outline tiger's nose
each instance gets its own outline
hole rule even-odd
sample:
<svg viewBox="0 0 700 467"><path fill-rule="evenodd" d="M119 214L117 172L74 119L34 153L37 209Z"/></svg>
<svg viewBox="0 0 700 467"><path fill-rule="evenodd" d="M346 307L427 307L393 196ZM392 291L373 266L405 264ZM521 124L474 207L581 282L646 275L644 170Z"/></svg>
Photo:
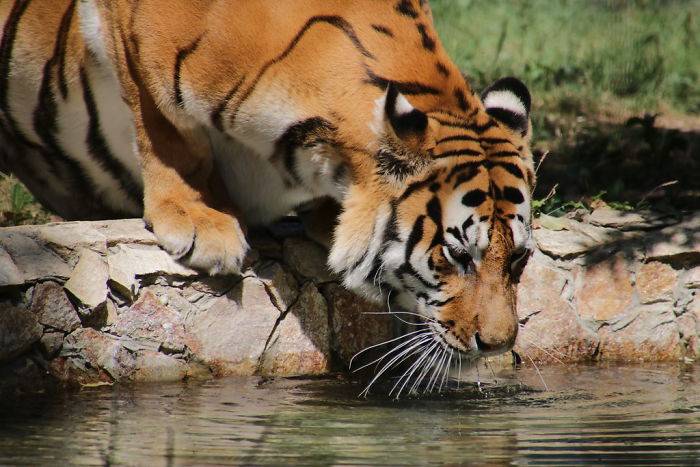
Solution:
<svg viewBox="0 0 700 467"><path fill-rule="evenodd" d="M514 342L510 340L507 341L501 340L490 341L483 338L482 337L479 332L475 332L474 336L478 350L488 353L493 353L493 354L505 352L511 348Z"/></svg>

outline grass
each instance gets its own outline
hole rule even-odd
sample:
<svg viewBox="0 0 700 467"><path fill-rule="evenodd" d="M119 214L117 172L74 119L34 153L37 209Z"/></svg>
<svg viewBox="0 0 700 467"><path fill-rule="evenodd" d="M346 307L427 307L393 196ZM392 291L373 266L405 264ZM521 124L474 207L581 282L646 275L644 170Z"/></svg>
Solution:
<svg viewBox="0 0 700 467"><path fill-rule="evenodd" d="M670 108L683 113L700 113L700 0L431 0L436 26L450 55L478 86L482 87L502 76L515 75L526 81L536 95L549 97L550 105L561 97L607 107L613 99L615 105L634 111L655 111Z"/></svg>
<svg viewBox="0 0 700 467"><path fill-rule="evenodd" d="M19 180L12 176L4 175L0 172L0 227L28 224L39 224L48 222L54 219L52 215L39 204Z"/></svg>

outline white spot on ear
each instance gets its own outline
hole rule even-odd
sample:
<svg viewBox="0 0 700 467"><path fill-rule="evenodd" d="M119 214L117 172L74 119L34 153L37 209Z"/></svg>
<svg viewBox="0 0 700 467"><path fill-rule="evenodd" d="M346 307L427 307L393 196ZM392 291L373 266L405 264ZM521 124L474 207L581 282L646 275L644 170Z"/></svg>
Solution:
<svg viewBox="0 0 700 467"><path fill-rule="evenodd" d="M414 110L414 108L406 98L405 96L398 92L397 98L395 104L395 112L397 116L400 116L408 114Z"/></svg>
<svg viewBox="0 0 700 467"><path fill-rule="evenodd" d="M369 125L370 128L375 135L380 136L384 135L386 131L386 102L388 91L387 87L387 91L374 101L373 118ZM395 114L399 117L410 113L415 109L409 101L400 93L398 93L394 108Z"/></svg>
<svg viewBox="0 0 700 467"><path fill-rule="evenodd" d="M504 109L516 114L526 116L527 114L527 110L525 105L513 92L506 90L500 90L498 91L493 91L488 93L484 99L484 104L487 109L496 108Z"/></svg>

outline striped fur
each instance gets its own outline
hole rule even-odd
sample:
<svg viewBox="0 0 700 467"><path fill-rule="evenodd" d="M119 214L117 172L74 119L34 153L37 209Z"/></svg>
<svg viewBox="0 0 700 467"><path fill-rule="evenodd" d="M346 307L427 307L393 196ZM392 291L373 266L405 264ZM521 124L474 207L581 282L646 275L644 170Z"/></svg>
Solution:
<svg viewBox="0 0 700 467"><path fill-rule="evenodd" d="M242 224L265 224L314 199L333 198L342 206L329 257L330 268L342 275L347 286L372 298L391 302L426 316L441 343L473 356L510 348L516 335L515 285L530 238L530 193L534 178L529 142L529 95L521 82L508 77L478 97L445 52L434 29L427 2L415 0L337 0L228 2L224 0L10 0L0 3L0 144L1 165L15 172L46 205L64 217L74 219L143 215L165 249L191 266L214 273L238 272L248 248Z"/></svg>

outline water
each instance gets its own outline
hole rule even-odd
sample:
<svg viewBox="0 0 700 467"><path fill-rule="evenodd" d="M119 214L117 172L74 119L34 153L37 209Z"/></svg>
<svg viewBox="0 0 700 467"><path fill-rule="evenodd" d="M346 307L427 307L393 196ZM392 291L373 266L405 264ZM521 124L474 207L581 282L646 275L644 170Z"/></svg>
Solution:
<svg viewBox="0 0 700 467"><path fill-rule="evenodd" d="M392 401L376 392L367 399L357 397L363 385L339 379L306 380L290 379L233 379L165 385L91 389L5 407L0 415L0 464L122 464L137 465L270 464L508 464L627 463L638 464L700 464L700 366L670 366L644 367L550 367L541 370L549 390L544 390L538 375L529 369L499 374L497 382L484 383L481 391L471 383L427 398Z"/></svg>

